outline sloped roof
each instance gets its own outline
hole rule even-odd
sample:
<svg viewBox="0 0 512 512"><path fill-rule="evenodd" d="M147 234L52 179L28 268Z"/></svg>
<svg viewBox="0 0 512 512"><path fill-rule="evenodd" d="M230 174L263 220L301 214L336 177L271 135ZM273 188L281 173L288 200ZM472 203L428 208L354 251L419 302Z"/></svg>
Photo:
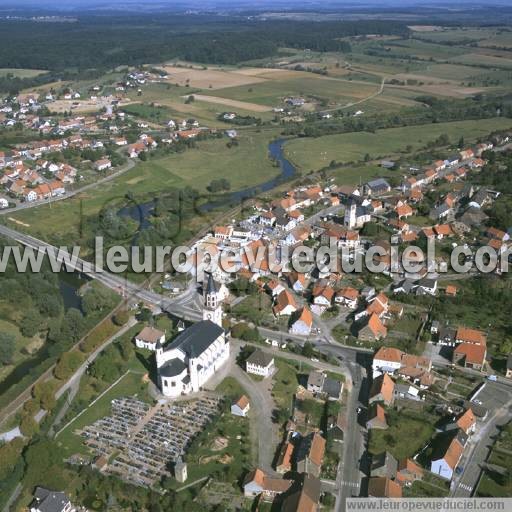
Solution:
<svg viewBox="0 0 512 512"><path fill-rule="evenodd" d="M475 416L472 410L469 408L459 417L456 423L460 429L467 433L468 431L476 422Z"/></svg>
<svg viewBox="0 0 512 512"><path fill-rule="evenodd" d="M218 325L208 320L203 320L192 325L180 333L165 349L165 351L176 349L180 349L190 357L193 358L197 357L201 354L223 334L223 329Z"/></svg>
<svg viewBox="0 0 512 512"><path fill-rule="evenodd" d="M402 490L399 484L385 477L373 477L369 479L368 492L369 496L376 497L398 498L402 498Z"/></svg>
<svg viewBox="0 0 512 512"><path fill-rule="evenodd" d="M383 398L386 402L391 402L393 398L393 394L395 385L394 382L388 374L384 373L375 379L371 388L370 397L373 397L381 394Z"/></svg>
<svg viewBox="0 0 512 512"><path fill-rule="evenodd" d="M396 348L392 347L380 347L374 355L374 359L392 362L397 362L395 363L401 362L404 352Z"/></svg>
<svg viewBox="0 0 512 512"><path fill-rule="evenodd" d="M486 335L481 331L474 329L467 328L463 327L458 327L456 334L456 339L466 343L469 343L479 345L486 345Z"/></svg>

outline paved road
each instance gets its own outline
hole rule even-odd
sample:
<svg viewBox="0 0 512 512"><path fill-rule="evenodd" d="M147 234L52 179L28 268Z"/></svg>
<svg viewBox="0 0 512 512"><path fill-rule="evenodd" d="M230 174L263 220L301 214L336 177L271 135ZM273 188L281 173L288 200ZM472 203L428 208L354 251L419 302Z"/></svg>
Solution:
<svg viewBox="0 0 512 512"><path fill-rule="evenodd" d="M486 382L478 394L478 399L482 401L482 405L489 410L489 417L483 422L478 421L476 433L469 439L468 444L459 465L462 469L462 474L455 477L452 483L450 495L454 497L472 497L482 472L482 465L485 461L494 442L495 437L499 431L498 427L507 423L512 419L512 400L510 387L504 384L496 382Z"/></svg>

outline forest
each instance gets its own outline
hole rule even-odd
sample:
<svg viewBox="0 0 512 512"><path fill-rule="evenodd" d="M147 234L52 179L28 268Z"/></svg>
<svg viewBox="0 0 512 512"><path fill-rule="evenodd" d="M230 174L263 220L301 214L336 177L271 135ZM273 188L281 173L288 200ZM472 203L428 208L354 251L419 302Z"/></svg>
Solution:
<svg viewBox="0 0 512 512"><path fill-rule="evenodd" d="M244 61L266 57L276 54L279 47L306 48L317 51L349 51L351 46L340 38L368 33L407 36L409 31L405 23L390 21L343 21L321 22L261 21L228 17L224 18L180 15L144 16L132 16L104 17L91 15L82 17L75 23L61 24L47 23L43 24L26 21L0 21L0 68L28 68L64 72L88 72L92 69L112 69L122 65L135 65L177 58L212 64L234 64Z"/></svg>

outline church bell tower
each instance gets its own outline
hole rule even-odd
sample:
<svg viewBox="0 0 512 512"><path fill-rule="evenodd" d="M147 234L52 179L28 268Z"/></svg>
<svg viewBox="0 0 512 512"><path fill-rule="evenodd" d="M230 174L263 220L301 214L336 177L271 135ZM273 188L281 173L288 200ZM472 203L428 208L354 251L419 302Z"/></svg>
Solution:
<svg viewBox="0 0 512 512"><path fill-rule="evenodd" d="M219 298L219 292L211 273L210 272L208 279L204 295L203 320L209 320L222 327L222 309Z"/></svg>

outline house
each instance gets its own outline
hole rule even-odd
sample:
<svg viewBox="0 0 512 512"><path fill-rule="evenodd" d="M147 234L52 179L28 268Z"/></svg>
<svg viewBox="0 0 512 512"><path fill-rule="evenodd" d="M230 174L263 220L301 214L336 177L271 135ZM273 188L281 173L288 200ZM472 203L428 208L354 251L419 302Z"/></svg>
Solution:
<svg viewBox="0 0 512 512"><path fill-rule="evenodd" d="M399 484L392 480L388 478L384 477L370 477L368 485L368 497L379 498L402 498L402 489Z"/></svg>
<svg viewBox="0 0 512 512"><path fill-rule="evenodd" d="M394 391L394 397L398 399L404 399L413 400L417 401L420 400L419 389L411 385L397 383L395 386Z"/></svg>
<svg viewBox="0 0 512 512"><path fill-rule="evenodd" d="M385 414L385 410L383 406L378 403L374 403L369 407L368 412L366 424L366 429L387 429L388 426Z"/></svg>
<svg viewBox="0 0 512 512"><path fill-rule="evenodd" d="M309 373L307 384L307 390L314 394L323 394L327 395L328 399L339 400L343 389L343 385L341 382L326 376L324 372L316 370Z"/></svg>
<svg viewBox="0 0 512 512"><path fill-rule="evenodd" d="M402 367L402 358L405 352L393 347L382 347L377 350L374 356L372 364L372 370L374 378L384 373L388 373L392 374Z"/></svg>
<svg viewBox="0 0 512 512"><path fill-rule="evenodd" d="M410 486L414 481L422 479L424 474L424 470L417 464L411 459L407 458L401 460L398 462L397 473L395 480L402 485Z"/></svg>
<svg viewBox="0 0 512 512"><path fill-rule="evenodd" d="M456 343L466 343L474 345L486 345L486 335L481 331L474 329L467 328L463 327L459 327L456 332L455 339Z"/></svg>
<svg viewBox="0 0 512 512"><path fill-rule="evenodd" d="M277 496L289 490L294 481L277 478L268 477L261 469L257 468L249 473L246 477L243 485L245 497L255 497L261 495L267 500L272 500Z"/></svg>
<svg viewBox="0 0 512 512"><path fill-rule="evenodd" d="M452 155L445 160L446 165L449 166L454 166L458 164L460 160L460 156L455 154L453 155Z"/></svg>
<svg viewBox="0 0 512 512"><path fill-rule="evenodd" d="M456 296L458 291L458 287L454 285L450 284L448 284L445 289L445 295L447 296L454 297Z"/></svg>
<svg viewBox="0 0 512 512"><path fill-rule="evenodd" d="M394 389L395 385L394 382L388 374L385 373L374 379L370 392L369 404L373 404L375 402L382 402L387 405L391 405L394 400Z"/></svg>
<svg viewBox="0 0 512 512"><path fill-rule="evenodd" d="M314 305L319 312L324 312L322 311L331 306L335 291L329 286L315 286L312 292Z"/></svg>
<svg viewBox="0 0 512 512"><path fill-rule="evenodd" d="M94 165L95 169L98 171L103 171L112 167L112 162L108 159L101 159L97 161L96 161Z"/></svg>
<svg viewBox="0 0 512 512"><path fill-rule="evenodd" d="M428 295L435 296L437 292L437 287L438 283L436 279L424 278L417 283L416 292L415 290L416 295Z"/></svg>
<svg viewBox="0 0 512 512"><path fill-rule="evenodd" d="M364 186L364 193L367 195L379 195L390 191L391 187L386 180L382 178L380 178L367 182Z"/></svg>
<svg viewBox="0 0 512 512"><path fill-rule="evenodd" d="M34 494L34 498L30 506L30 512L73 512L76 510L65 493L57 491L53 491L42 487L36 487Z"/></svg>
<svg viewBox="0 0 512 512"><path fill-rule="evenodd" d="M306 288L306 276L304 273L300 273L293 271L288 274L288 280L289 284L296 293L302 293Z"/></svg>
<svg viewBox="0 0 512 512"><path fill-rule="evenodd" d="M293 334L304 335L310 335L313 323L313 317L311 312L307 306L303 306L300 316L290 325L289 332Z"/></svg>
<svg viewBox="0 0 512 512"><path fill-rule="evenodd" d="M346 287L336 292L335 297L335 303L353 310L357 308L359 296L359 291L354 288L350 287Z"/></svg>
<svg viewBox="0 0 512 512"><path fill-rule="evenodd" d="M395 479L398 467L398 462L395 458L391 453L386 451L372 456L370 472L371 477L386 477L390 479Z"/></svg>
<svg viewBox="0 0 512 512"><path fill-rule="evenodd" d="M338 442L343 442L344 438L347 427L347 421L344 413L341 409L337 416L329 416L327 419L327 430L328 434L333 441Z"/></svg>
<svg viewBox="0 0 512 512"><path fill-rule="evenodd" d="M481 371L484 369L486 354L486 345L476 345L468 343L461 343L454 350L452 359L453 363L462 364L465 368L469 368Z"/></svg>
<svg viewBox="0 0 512 512"><path fill-rule="evenodd" d="M377 296L372 297L367 300L369 304L365 311L366 315L368 316L372 314L376 314L380 318L384 317L387 313L389 308L389 300L387 296L383 293L379 293Z"/></svg>
<svg viewBox="0 0 512 512"><path fill-rule="evenodd" d="M3 209L8 208L9 204L9 200L4 196L0 196L0 209Z"/></svg>
<svg viewBox="0 0 512 512"><path fill-rule="evenodd" d="M285 290L285 287L280 282L275 279L271 279L266 285L267 289L271 292L272 297L275 297Z"/></svg>
<svg viewBox="0 0 512 512"><path fill-rule="evenodd" d="M165 333L153 327L145 326L139 334L135 336L135 343L138 348L143 348L154 351L156 350L156 343L164 344L165 340Z"/></svg>
<svg viewBox="0 0 512 512"><path fill-rule="evenodd" d="M265 377L269 376L273 373L275 366L274 356L270 354L264 352L260 349L256 349L246 360L246 372Z"/></svg>
<svg viewBox="0 0 512 512"><path fill-rule="evenodd" d="M302 438L296 450L296 460L297 472L312 475L318 478L320 475L322 465L325 453L326 441L318 432L313 432Z"/></svg>
<svg viewBox="0 0 512 512"><path fill-rule="evenodd" d="M222 240L226 240L230 238L233 234L233 227L231 226L216 226L214 230L214 237Z"/></svg>
<svg viewBox="0 0 512 512"><path fill-rule="evenodd" d="M434 220L440 220L454 215L455 212L454 209L447 204L443 203L438 206L432 209L429 213L429 217Z"/></svg>
<svg viewBox="0 0 512 512"><path fill-rule="evenodd" d="M294 298L288 290L282 290L277 296L275 305L273 307L273 311L275 316L288 316L297 311L297 306L296 302Z"/></svg>
<svg viewBox="0 0 512 512"><path fill-rule="evenodd" d="M279 474L283 474L292 471L292 459L294 450L294 446L291 442L287 441L282 446L280 450L276 464L276 470Z"/></svg>
<svg viewBox="0 0 512 512"><path fill-rule="evenodd" d="M35 201L39 198L36 189L27 189L22 192L23 197L26 202L31 202Z"/></svg>
<svg viewBox="0 0 512 512"><path fill-rule="evenodd" d="M401 293L405 294L409 294L415 290L417 286L415 282L413 280L409 279L405 279L397 283L393 288L393 292L396 294Z"/></svg>
<svg viewBox="0 0 512 512"><path fill-rule="evenodd" d="M231 405L231 414L237 416L246 417L250 409L250 402L246 395L242 395L236 402Z"/></svg>
<svg viewBox="0 0 512 512"><path fill-rule="evenodd" d="M286 245L292 246L301 243L305 242L311 235L311 229L307 226L298 226L292 230L286 237L282 242Z"/></svg>
<svg viewBox="0 0 512 512"><path fill-rule="evenodd" d="M456 344L455 340L456 334L456 330L452 328L445 326L440 326L438 334L438 344L443 346L447 346L454 347Z"/></svg>
<svg viewBox="0 0 512 512"><path fill-rule="evenodd" d="M444 434L438 437L439 444L437 449L433 456L431 463L431 472L448 480L451 480L454 472L462 456L467 437L461 432L454 435L456 436Z"/></svg>
<svg viewBox="0 0 512 512"><path fill-rule="evenodd" d="M468 436L474 433L476 428L476 418L471 408L468 408L456 421L457 428L458 427Z"/></svg>
<svg viewBox="0 0 512 512"><path fill-rule="evenodd" d="M310 475L304 474L300 482L300 489L286 497L280 508L281 512L317 512L319 509L319 504L321 493L321 481L317 478Z"/></svg>
<svg viewBox="0 0 512 512"><path fill-rule="evenodd" d="M358 339L365 341L377 341L387 336L387 329L377 314L373 313L369 316L365 317L365 318L357 333Z"/></svg>

